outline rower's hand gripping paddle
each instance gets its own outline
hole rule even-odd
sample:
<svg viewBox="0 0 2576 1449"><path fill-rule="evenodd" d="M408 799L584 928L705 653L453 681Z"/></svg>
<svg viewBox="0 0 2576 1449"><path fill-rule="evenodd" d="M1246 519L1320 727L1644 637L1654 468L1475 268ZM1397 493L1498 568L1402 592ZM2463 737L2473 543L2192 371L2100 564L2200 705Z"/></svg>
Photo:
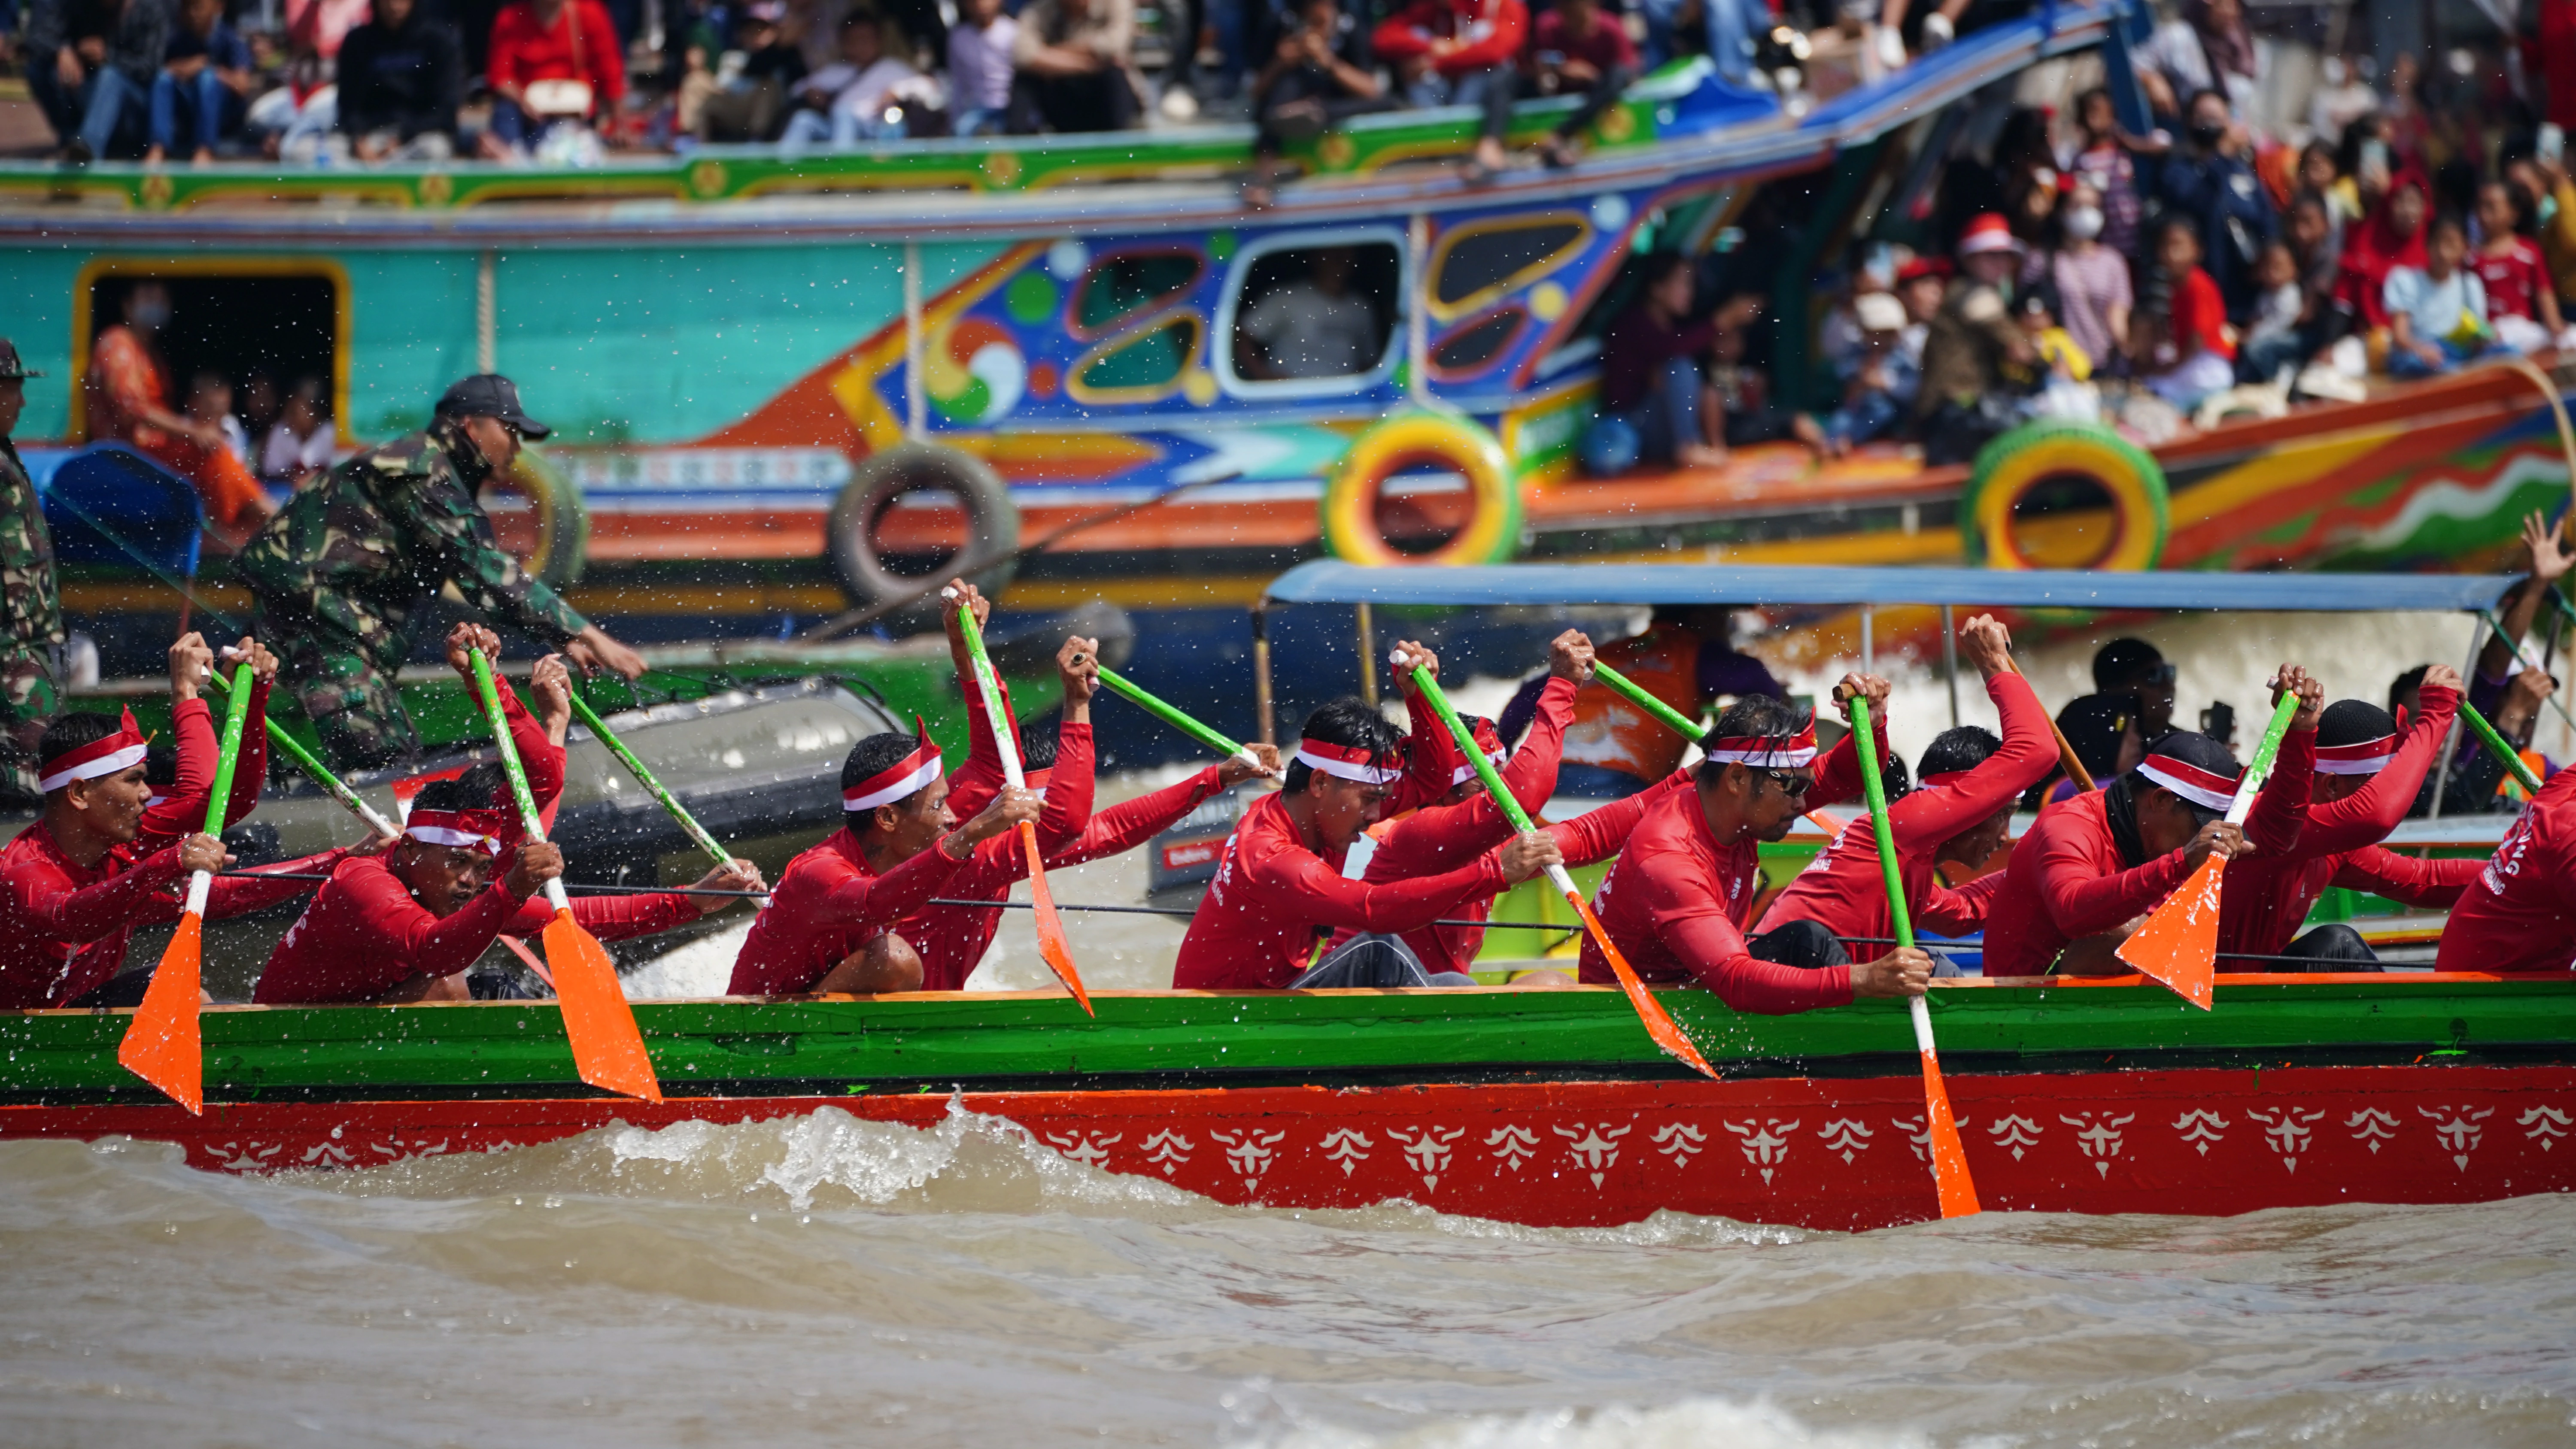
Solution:
<svg viewBox="0 0 2576 1449"><path fill-rule="evenodd" d="M202 1036L201 1032L202 924L214 878L209 871L191 873L182 915L117 1051L120 1063L195 1114L203 1113ZM229 696L204 833L221 839L249 705L251 665L246 661L236 667Z"/></svg>
<svg viewBox="0 0 2576 1449"><path fill-rule="evenodd" d="M2225 857L2214 853L2114 952L2119 959L2165 985L2202 1010L2210 1009L2214 999L2214 970ZM2281 743L2301 702L2296 690L2285 690L2225 815L2226 823L2242 826L2274 764Z"/></svg>
<svg viewBox="0 0 2576 1449"><path fill-rule="evenodd" d="M663 1100L655 1072L612 962L600 943L573 918L561 880L547 880L544 893L555 914L541 938L553 975L560 1012L580 1078L595 1087L651 1101ZM543 841L545 830L502 706L488 657L477 648L470 652L478 692L529 841Z"/></svg>
<svg viewBox="0 0 2576 1449"><path fill-rule="evenodd" d="M1909 1012L1923 1067L1930 1155L1942 1217L1970 1216L1982 1211L1938 1062L1926 997L1918 995L1909 998ZM1869 809L1898 948L1911 949L1915 944L1882 781L1877 746L1866 697L1854 697L1850 702L1852 731L1861 766L1865 801Z"/></svg>
<svg viewBox="0 0 2576 1449"><path fill-rule="evenodd" d="M1546 867L1549 880L1575 910L1611 967L1651 1039L1663 1051L1709 1078L1719 1076L1633 971L1562 863ZM1506 787L1428 669L1416 667L1410 677L1418 693L1429 702L1475 771L1493 803L1516 832L1526 834L1535 829L1530 819ZM1400 652L1390 658L1394 668L1402 669L1404 656Z"/></svg>
<svg viewBox="0 0 2576 1449"><path fill-rule="evenodd" d="M1097 1016L1073 960L1044 872L1042 854L1033 823L1022 821L1017 827L1026 858L1041 956L1087 1013ZM1007 783L1013 788L1025 788L1025 777L1011 723L1002 704L1002 692L971 607L958 605L964 639ZM955 591L945 591L942 597L954 601Z"/></svg>

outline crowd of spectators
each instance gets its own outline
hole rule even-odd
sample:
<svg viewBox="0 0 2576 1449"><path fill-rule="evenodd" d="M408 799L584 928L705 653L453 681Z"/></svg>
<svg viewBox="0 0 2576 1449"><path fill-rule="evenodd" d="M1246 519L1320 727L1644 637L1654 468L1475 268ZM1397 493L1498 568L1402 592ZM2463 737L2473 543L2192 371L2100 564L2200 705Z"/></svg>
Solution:
<svg viewBox="0 0 2576 1449"><path fill-rule="evenodd" d="M1459 105L1481 116L1468 175L1481 179L1511 163L1504 140L1515 101L1562 95L1578 101L1540 146L1541 161L1570 165L1587 128L1644 70L1685 54L1709 54L1725 77L1756 89L1798 85L1779 37L1812 23L1824 47L1851 40L1878 65L1905 60L1897 32L1909 0L1805 14L1824 0L1791 0L1788 15L1737 0L0 0L0 59L15 50L67 160L261 157L317 166L475 156L581 165L612 149L771 142L794 152L941 135L1110 131L1199 114L1203 95L1256 121L1260 142L1247 196L1266 205L1288 142L1373 109ZM1967 0L1948 0L1907 27L1922 45L1945 39Z"/></svg>
<svg viewBox="0 0 2576 1449"><path fill-rule="evenodd" d="M1762 304L1705 259L1647 258L1631 304L1606 330L1601 408L1581 455L1596 475L1644 464L1709 465L1752 438L1796 436L1827 457L1876 439L1916 443L1931 463L1963 462L1999 433L2035 417L2107 418L2152 441L2189 422L2367 396L2374 379L2424 379L2496 355L2576 346L2576 196L2564 155L2566 130L2576 128L2576 2L2552 0L2539 19L2559 51L2512 64L2455 50L2439 75L2404 61L2377 74L2365 55L2328 59L2306 116L2281 124L2271 45L2255 43L2238 0L2190 0L2136 52L2148 124L2125 126L2107 88L2081 90L2062 108L2023 104L2002 117L1989 145L1954 154L1920 212L1877 217L1918 246L1862 238L1809 350L1831 373L1798 413L1751 405L1724 346L1730 315Z"/></svg>

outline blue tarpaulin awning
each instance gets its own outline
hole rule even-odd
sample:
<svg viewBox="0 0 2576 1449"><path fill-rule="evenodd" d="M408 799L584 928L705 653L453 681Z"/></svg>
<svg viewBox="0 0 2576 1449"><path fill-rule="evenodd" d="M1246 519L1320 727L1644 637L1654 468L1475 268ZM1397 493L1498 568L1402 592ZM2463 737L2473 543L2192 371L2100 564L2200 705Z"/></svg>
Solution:
<svg viewBox="0 0 2576 1449"><path fill-rule="evenodd" d="M1443 567L1373 567L1323 559L1298 566L1270 583L1263 603L1335 603L1397 606L1614 605L1855 605L1940 604L1987 607L2264 612L2442 612L2490 609L2515 579L2506 576L2431 574L2019 571L1954 568L1879 568L1694 564L1519 564Z"/></svg>

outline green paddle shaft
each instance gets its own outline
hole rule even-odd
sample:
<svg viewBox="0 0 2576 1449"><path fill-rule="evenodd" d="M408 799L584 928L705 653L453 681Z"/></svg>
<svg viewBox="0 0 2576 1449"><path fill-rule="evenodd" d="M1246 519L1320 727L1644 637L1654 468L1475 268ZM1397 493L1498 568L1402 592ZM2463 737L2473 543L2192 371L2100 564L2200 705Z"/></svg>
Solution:
<svg viewBox="0 0 2576 1449"><path fill-rule="evenodd" d="M622 741L604 725L600 717L577 690L570 693L572 707L585 726L645 788L719 868L731 868L734 859L721 843L703 827Z"/></svg>
<svg viewBox="0 0 2576 1449"><path fill-rule="evenodd" d="M470 651L480 700L489 725L494 733L498 753L527 833L533 839L543 839L543 823L509 727L508 718L501 702L489 660L480 649Z"/></svg>
<svg viewBox="0 0 2576 1449"><path fill-rule="evenodd" d="M246 724L251 666L245 662L237 667L228 700L224 726L220 739L220 755L207 809L206 834L221 837Z"/></svg>
<svg viewBox="0 0 2576 1449"><path fill-rule="evenodd" d="M962 636L967 646L974 675L985 700L986 710L1007 782L1013 788L1025 788L1025 775L997 674L990 661L982 635L971 609L961 604L957 606L960 619Z"/></svg>
<svg viewBox="0 0 2576 1449"><path fill-rule="evenodd" d="M1219 754L1258 762L1247 749L1127 679L1102 663L1097 671L1101 682L1164 722Z"/></svg>
<svg viewBox="0 0 2576 1449"><path fill-rule="evenodd" d="M1607 685L1638 708L1691 741L1697 742L1706 732L1704 727L1656 697L1609 665L1596 659L1593 666L1596 679Z"/></svg>
<svg viewBox="0 0 2576 1449"><path fill-rule="evenodd" d="M2463 698L2458 706L2461 716L2489 750L2513 773L2528 793L2537 794L2543 783L2535 776L2513 748L2483 715Z"/></svg>
<svg viewBox="0 0 2576 1449"><path fill-rule="evenodd" d="M1850 700L1852 732L1861 766L1865 802L1870 813L1891 914L1894 940L1899 949L1911 949L1915 944L1885 797L1876 741L1865 696Z"/></svg>
<svg viewBox="0 0 2576 1449"><path fill-rule="evenodd" d="M1470 729L1458 715L1428 669L1417 666L1410 676L1417 691L1430 703L1461 750L1472 764L1485 790L1517 833L1529 833L1534 827L1526 813L1504 785L1487 756L1477 745Z"/></svg>
<svg viewBox="0 0 2576 1449"><path fill-rule="evenodd" d="M273 718L264 718L268 737L272 743L294 760L307 774L339 803L356 815L372 829L386 835L399 834L397 827L341 780ZM219 674L212 680L218 687L229 688Z"/></svg>
<svg viewBox="0 0 2576 1449"><path fill-rule="evenodd" d="M2241 826L2249 815L2261 787L2272 771L2279 748L2301 701L2295 692L2285 692L2279 702L2225 816L2228 823Z"/></svg>

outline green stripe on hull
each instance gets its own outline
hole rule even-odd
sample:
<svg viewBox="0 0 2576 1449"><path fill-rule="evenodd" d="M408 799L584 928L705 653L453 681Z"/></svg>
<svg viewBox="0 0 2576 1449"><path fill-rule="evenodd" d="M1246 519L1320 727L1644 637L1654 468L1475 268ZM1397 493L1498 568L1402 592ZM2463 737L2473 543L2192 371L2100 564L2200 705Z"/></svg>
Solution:
<svg viewBox="0 0 2576 1449"><path fill-rule="evenodd" d="M667 1092L724 1096L784 1082L809 1090L950 1084L1442 1080L1537 1072L1653 1076L1668 1068L1617 991L1100 995L1096 1021L1065 997L979 994L865 1001L639 1003L636 1012ZM1932 993L1944 1058L1959 1070L2097 1070L2182 1063L2251 1066L2487 1058L2556 1059L2576 1040L2576 982L2411 982L2221 985L2215 1012L2199 1013L2158 987L1941 988ZM204 1018L209 1101L320 1097L580 1095L556 1011L549 1003L448 1006L209 1009ZM1899 1003L1872 1002L1789 1017L1740 1016L1700 990L1677 990L1661 997L1709 1058L1732 1073L1880 1074L1915 1070L1910 1031ZM62 1102L150 1096L114 1059L128 1014L63 1012L0 1016L0 1100Z"/></svg>

